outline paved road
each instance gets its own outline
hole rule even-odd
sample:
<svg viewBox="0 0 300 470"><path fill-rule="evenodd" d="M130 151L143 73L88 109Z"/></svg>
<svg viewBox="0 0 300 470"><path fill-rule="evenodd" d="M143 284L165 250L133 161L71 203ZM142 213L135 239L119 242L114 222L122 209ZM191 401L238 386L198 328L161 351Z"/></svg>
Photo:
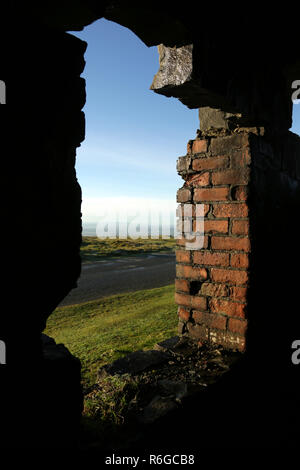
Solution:
<svg viewBox="0 0 300 470"><path fill-rule="evenodd" d="M66 298L62 301L60 305L71 305L97 299L101 297L119 293L159 287L170 284L175 280L175 253L154 253L152 254L144 254L127 257L122 257L115 259L107 258L96 263L82 265L82 272L78 282L78 287L72 290Z"/></svg>

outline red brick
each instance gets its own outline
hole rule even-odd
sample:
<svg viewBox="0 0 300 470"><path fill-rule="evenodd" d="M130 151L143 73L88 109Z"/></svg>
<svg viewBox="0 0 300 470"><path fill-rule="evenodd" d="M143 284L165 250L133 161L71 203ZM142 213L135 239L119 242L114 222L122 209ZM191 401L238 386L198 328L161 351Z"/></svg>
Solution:
<svg viewBox="0 0 300 470"><path fill-rule="evenodd" d="M206 173L198 174L188 175L185 180L185 185L194 187L199 186L203 187L204 186L209 186L210 184L210 173L208 172L204 172Z"/></svg>
<svg viewBox="0 0 300 470"><path fill-rule="evenodd" d="M182 188L177 191L177 202L189 202L191 199L191 192L190 190L185 188Z"/></svg>
<svg viewBox="0 0 300 470"><path fill-rule="evenodd" d="M176 277L184 277L184 266L179 264L176 264Z"/></svg>
<svg viewBox="0 0 300 470"><path fill-rule="evenodd" d="M208 276L207 270L204 268L198 267L194 267L183 265L178 265L177 263L176 270L176 275L177 277L181 277L195 279L199 279L206 280Z"/></svg>
<svg viewBox="0 0 300 470"><path fill-rule="evenodd" d="M213 215L216 217L247 217L248 213L248 208L246 204L244 203L230 203L226 204L214 204L213 209Z"/></svg>
<svg viewBox="0 0 300 470"><path fill-rule="evenodd" d="M194 262L195 264L208 265L221 266L225 266L223 267L229 266L229 254L225 253L221 253L205 252L206 251L199 252L195 251L194 254Z"/></svg>
<svg viewBox="0 0 300 470"><path fill-rule="evenodd" d="M248 192L248 187L246 186L238 186L234 188L233 187L232 195L232 199L238 201L245 201L247 200Z"/></svg>
<svg viewBox="0 0 300 470"><path fill-rule="evenodd" d="M226 329L226 325L227 321L226 317L223 316L205 312L195 311L194 311L192 315L192 316L196 323L203 324L210 328L214 328L224 330Z"/></svg>
<svg viewBox="0 0 300 470"><path fill-rule="evenodd" d="M233 254L235 253L231 254L231 258L230 263L232 267L239 268L248 268L249 264L249 258L247 254Z"/></svg>
<svg viewBox="0 0 300 470"><path fill-rule="evenodd" d="M229 290L229 297L234 300L246 301L247 295L247 288L243 287L230 287Z"/></svg>
<svg viewBox="0 0 300 470"><path fill-rule="evenodd" d="M188 281L184 279L175 279L175 287L176 291L182 291L188 293L190 292L190 286L189 281Z"/></svg>
<svg viewBox="0 0 300 470"><path fill-rule="evenodd" d="M176 250L176 261L178 262L185 263L189 263L190 261L190 251L180 250Z"/></svg>
<svg viewBox="0 0 300 470"><path fill-rule="evenodd" d="M228 324L228 330L241 335L245 335L247 328L247 321L243 320L236 319L234 318L230 318Z"/></svg>
<svg viewBox="0 0 300 470"><path fill-rule="evenodd" d="M180 305L193 308L206 310L207 305L207 301L206 297L197 296L193 296L179 293L175 293L175 302Z"/></svg>
<svg viewBox="0 0 300 470"><path fill-rule="evenodd" d="M203 210L204 214L205 217L209 211L211 205L207 204L198 204L194 203L196 204L180 204L177 206L176 213L177 217L182 218L188 217L187 218L191 217L201 216L202 218L202 213L200 210L201 214L200 216L199 214L199 206L204 206Z"/></svg>
<svg viewBox="0 0 300 470"><path fill-rule="evenodd" d="M227 233L228 231L228 220L222 220L211 219L207 220L204 220L204 232L207 233L211 232L220 233ZM196 228L196 221L194 219L193 224L193 229L195 232Z"/></svg>
<svg viewBox="0 0 300 470"><path fill-rule="evenodd" d="M178 314L179 318L180 318L185 321L188 321L190 316L190 312L189 310L182 307L178 307Z"/></svg>
<svg viewBox="0 0 300 470"><path fill-rule="evenodd" d="M192 153L200 153L207 152L208 144L207 140L194 140L192 144Z"/></svg>
<svg viewBox="0 0 300 470"><path fill-rule="evenodd" d="M207 301L206 297L196 296L192 296L191 299L191 307L194 308L204 310L206 310L207 306Z"/></svg>
<svg viewBox="0 0 300 470"><path fill-rule="evenodd" d="M247 183L249 179L249 170L248 168L246 169L230 169L218 172L214 172L212 175L212 184L215 185L238 184L240 184Z"/></svg>
<svg viewBox="0 0 300 470"><path fill-rule="evenodd" d="M245 312L246 306L247 305L238 303L225 300L215 299L215 298L210 300L210 308L212 312L217 313L222 313L227 315L231 317L245 318Z"/></svg>
<svg viewBox="0 0 300 470"><path fill-rule="evenodd" d="M248 273L245 271L241 271L225 269L217 268L211 268L211 277L212 281L231 284L238 285L243 285L247 283L248 279Z"/></svg>
<svg viewBox="0 0 300 470"><path fill-rule="evenodd" d="M175 301L177 304L186 306L190 307L191 305L191 297L190 295L182 294L176 292L175 295Z"/></svg>
<svg viewBox="0 0 300 470"><path fill-rule="evenodd" d="M231 250L244 251L249 252L250 250L250 241L248 238L226 237L215 237L213 236L211 240L211 245L212 249L221 250Z"/></svg>
<svg viewBox="0 0 300 470"><path fill-rule="evenodd" d="M226 188L217 188L199 189L195 189L194 192L194 202L211 201L218 201L227 200L229 196L229 188L225 187Z"/></svg>
<svg viewBox="0 0 300 470"><path fill-rule="evenodd" d="M188 272L188 276L186 277L190 277L193 279L198 279L205 280L208 278L208 274L206 269L201 267L194 267L192 268L187 270Z"/></svg>
<svg viewBox="0 0 300 470"><path fill-rule="evenodd" d="M195 235L194 239L189 240L183 236L180 238L178 237L176 241L177 245L181 247L187 247L187 244L193 243L197 246L199 246L201 241L202 243L203 241L203 246L199 249L206 249L208 246L208 236L204 236L204 240L201 238L203 237L199 235Z"/></svg>
<svg viewBox="0 0 300 470"><path fill-rule="evenodd" d="M239 235L247 235L249 231L249 221L247 220L233 220L232 223L232 234Z"/></svg>
<svg viewBox="0 0 300 470"><path fill-rule="evenodd" d="M250 152L248 148L245 148L241 150L233 153L232 152L231 159L231 164L232 168L249 166L251 162L251 157Z"/></svg>
<svg viewBox="0 0 300 470"><path fill-rule="evenodd" d="M216 284L210 283L206 282L208 283L203 283L201 287L201 294L214 297L227 297L228 295L228 288L226 285L222 284Z"/></svg>
<svg viewBox="0 0 300 470"><path fill-rule="evenodd" d="M192 165L193 170L198 171L213 169L218 169L227 168L229 164L229 158L226 156L218 156L216 157L211 157L197 158L193 160Z"/></svg>

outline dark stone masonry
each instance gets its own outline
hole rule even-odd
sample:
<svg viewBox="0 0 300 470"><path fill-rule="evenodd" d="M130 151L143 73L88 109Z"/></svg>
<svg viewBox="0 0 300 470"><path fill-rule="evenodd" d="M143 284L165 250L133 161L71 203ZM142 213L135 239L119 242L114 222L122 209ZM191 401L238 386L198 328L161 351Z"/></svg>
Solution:
<svg viewBox="0 0 300 470"><path fill-rule="evenodd" d="M240 445L250 447L259 441L254 425L268 445L288 445L296 441L293 424L300 420L296 394L299 387L299 369L291 361L291 344L300 337L298 299L300 258L298 224L300 204L300 137L289 131L292 124L292 84L300 78L300 59L297 28L281 10L279 19L270 18L251 7L232 12L228 5L216 8L200 5L201 11L197 11L195 2L176 3L167 1L155 6L136 1L50 1L42 2L13 2L2 6L0 78L1 88L0 122L4 240L2 252L2 306L0 320L0 342L5 345L6 364L0 364L0 447L78 448L82 395L80 384L80 364L65 347L42 335L47 319L65 296L75 287L80 274L81 212L81 191L75 172L76 149L85 138L85 81L81 78L87 44L73 36L70 31L79 30L102 17L128 27L148 46L159 46L159 72L144 85L157 93L178 99L189 108L199 108L200 127L187 145L187 154L178 158L177 168L184 181L177 195L179 205L204 205L204 246L195 250L188 249L184 239L178 239L176 289L180 336L193 340L195 347L222 348L227 351L238 351L241 357L239 364L200 398L196 397L149 434L149 446L167 438L177 450L186 442L197 446L215 444L207 437L222 427L227 448L235 445L237 431ZM205 422L195 437L190 422ZM191 233L197 226L195 212L188 221Z"/></svg>

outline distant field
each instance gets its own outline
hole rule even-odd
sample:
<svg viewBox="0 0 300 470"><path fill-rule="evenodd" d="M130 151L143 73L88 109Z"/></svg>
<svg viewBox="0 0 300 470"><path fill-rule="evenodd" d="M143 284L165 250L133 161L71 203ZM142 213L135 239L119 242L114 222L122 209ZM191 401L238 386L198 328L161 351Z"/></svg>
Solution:
<svg viewBox="0 0 300 470"><path fill-rule="evenodd" d="M174 285L164 287L116 295L76 305L57 308L48 320L45 333L54 338L58 343L62 343L76 356L81 360L83 385L85 388L95 383L96 374L99 367L131 352L141 349L151 349L156 342L161 341L175 335L177 326L177 307L174 301Z"/></svg>
<svg viewBox="0 0 300 470"><path fill-rule="evenodd" d="M167 252L174 251L176 243L176 239L172 238L168 239L141 239L143 238L135 239L99 239L96 237L83 237L81 249L81 257L83 262L92 262L103 257L111 257L128 256L134 254L153 252Z"/></svg>

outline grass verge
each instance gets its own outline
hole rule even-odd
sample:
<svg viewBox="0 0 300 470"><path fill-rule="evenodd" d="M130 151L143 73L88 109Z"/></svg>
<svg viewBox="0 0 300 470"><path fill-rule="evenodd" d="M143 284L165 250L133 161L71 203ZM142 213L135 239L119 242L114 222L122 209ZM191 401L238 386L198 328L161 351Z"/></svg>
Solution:
<svg viewBox="0 0 300 470"><path fill-rule="evenodd" d="M48 320L47 327L44 333L54 338L57 343L64 343L70 352L81 360L82 368L82 382L85 390L95 383L97 371L99 367L131 352L141 349L151 349L154 344L176 334L177 324L177 307L174 301L174 285L164 287L116 295L76 305L61 307L57 308Z"/></svg>
<svg viewBox="0 0 300 470"><path fill-rule="evenodd" d="M170 252L174 251L176 243L176 239L172 238L168 239L141 239L143 238L135 239L99 239L96 237L83 237L80 254L83 262L93 262L104 257L127 256L141 253L154 252Z"/></svg>

